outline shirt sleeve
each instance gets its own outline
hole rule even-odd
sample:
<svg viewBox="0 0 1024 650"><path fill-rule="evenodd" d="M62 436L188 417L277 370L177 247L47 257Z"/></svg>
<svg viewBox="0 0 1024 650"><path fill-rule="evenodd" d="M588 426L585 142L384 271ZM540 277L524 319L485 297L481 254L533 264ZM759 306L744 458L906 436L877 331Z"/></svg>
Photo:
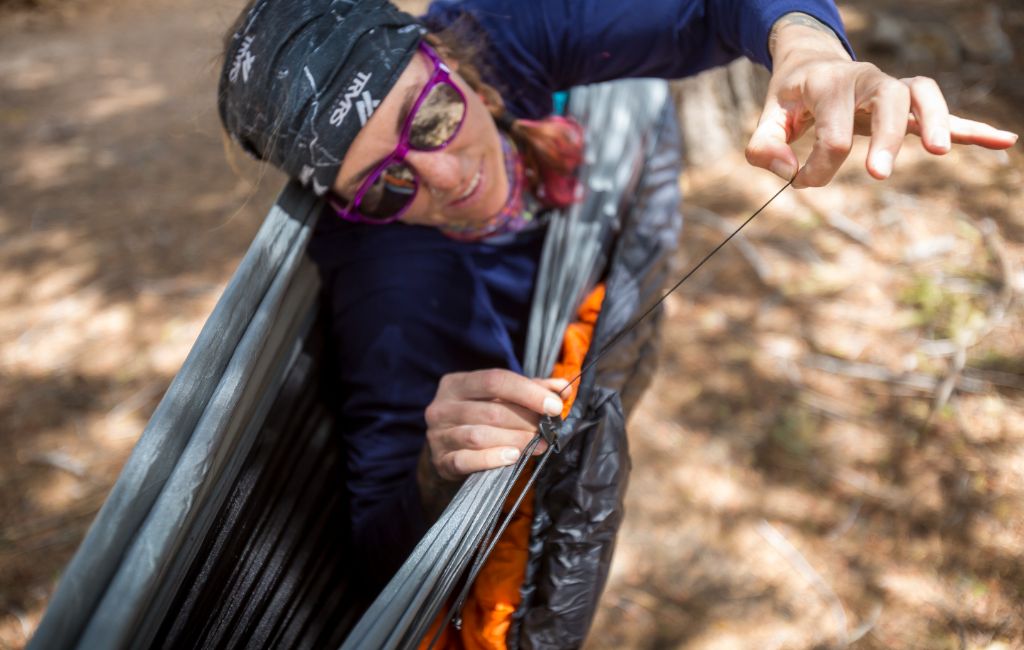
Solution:
<svg viewBox="0 0 1024 650"><path fill-rule="evenodd" d="M786 13L805 12L829 26L853 55L834 2L827 0L648 0L644 2L613 2L598 0L436 0L423 18L429 29L438 30L455 25L458 34L481 42L472 44L483 48L484 74L496 84L512 110L524 117L538 118L551 112L551 93L578 85L631 77L682 78L745 56L770 68L768 37L772 24Z"/></svg>

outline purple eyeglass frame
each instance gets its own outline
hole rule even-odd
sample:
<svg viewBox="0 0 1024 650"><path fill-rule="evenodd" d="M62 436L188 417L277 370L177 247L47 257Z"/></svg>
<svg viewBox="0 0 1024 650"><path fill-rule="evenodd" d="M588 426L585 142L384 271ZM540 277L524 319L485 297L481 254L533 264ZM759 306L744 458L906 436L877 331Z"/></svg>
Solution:
<svg viewBox="0 0 1024 650"><path fill-rule="evenodd" d="M413 204L419 187L419 179L413 169L413 191L412 196L406 205L394 215L383 218L376 218L363 215L357 210L362 198L390 165L403 161L410 150L433 152L445 149L459 133L468 113L468 104L465 95L452 80L450 68L444 63L434 49L421 40L418 47L419 51L428 57L434 66L431 76L412 106L401 130L398 144L394 151L381 161L359 186L352 200L347 206L341 205L331 197L327 198L339 217L350 222L382 225L394 222L403 216ZM459 96L464 106L462 117L451 136L436 147L423 149L412 147L409 141L412 125L418 111L432 90L439 84L446 84L453 88Z"/></svg>

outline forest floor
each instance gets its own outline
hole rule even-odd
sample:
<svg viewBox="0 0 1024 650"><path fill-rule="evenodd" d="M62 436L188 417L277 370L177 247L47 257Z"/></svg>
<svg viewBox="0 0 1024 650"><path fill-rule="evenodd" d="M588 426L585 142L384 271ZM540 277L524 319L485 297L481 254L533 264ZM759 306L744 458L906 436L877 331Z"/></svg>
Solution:
<svg viewBox="0 0 1024 650"><path fill-rule="evenodd" d="M669 300L659 373L631 422L632 474L625 522L589 648L891 648L1011 650L1024 647L1024 168L1021 145L1001 153L962 148L936 159L908 139L892 180L876 183L864 173L862 142L829 188L786 192ZM282 177L224 149L214 105L219 37L233 19L239 2L187 0L0 0L0 647L21 648L37 625L59 577L282 184ZM1024 132L1024 9L1017 0L987 3L869 1L841 4L857 52L898 76L923 73L939 80L955 113ZM679 255L680 270L692 264L779 188L778 179L746 165L739 150L682 176L687 224Z"/></svg>

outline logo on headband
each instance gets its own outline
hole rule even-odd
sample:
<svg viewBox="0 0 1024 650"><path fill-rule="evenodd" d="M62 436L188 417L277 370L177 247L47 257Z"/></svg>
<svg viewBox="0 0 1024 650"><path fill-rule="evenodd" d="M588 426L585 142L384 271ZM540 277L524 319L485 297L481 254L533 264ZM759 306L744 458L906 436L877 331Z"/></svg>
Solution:
<svg viewBox="0 0 1024 650"><path fill-rule="evenodd" d="M375 108L380 104L380 100L373 99L369 92L364 90L373 73L359 73L349 85L330 117L330 124L336 127L340 127L355 104L361 125L365 125Z"/></svg>
<svg viewBox="0 0 1024 650"><path fill-rule="evenodd" d="M232 67L229 73L229 79L233 84L237 81L239 74L241 74L243 82L247 82L251 71L252 65L255 60L255 56L251 53L250 49L255 37L250 35L245 37L241 46L234 59Z"/></svg>

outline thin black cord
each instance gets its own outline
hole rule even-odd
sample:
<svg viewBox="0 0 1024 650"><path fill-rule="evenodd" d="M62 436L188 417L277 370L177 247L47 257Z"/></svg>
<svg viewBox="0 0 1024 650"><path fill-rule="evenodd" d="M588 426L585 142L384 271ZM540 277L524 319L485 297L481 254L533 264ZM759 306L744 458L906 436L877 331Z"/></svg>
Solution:
<svg viewBox="0 0 1024 650"><path fill-rule="evenodd" d="M475 560L461 591L435 632L427 650L432 650L439 639L443 631L461 609L472 585L487 558L504 532L544 466L554 450L554 446L549 446L541 457L522 490L500 526L492 530L481 543L481 548ZM534 437L521 454L519 462L524 466L541 439L539 434ZM516 479L522 468L515 475Z"/></svg>
<svg viewBox="0 0 1024 650"><path fill-rule="evenodd" d="M712 250L671 288L662 295L655 303L628 326L613 337L592 359L582 366L580 371L559 393L560 395L570 388L573 384L580 380L584 373L596 364L598 360L626 335L635 328L647 317L671 294L675 291L706 262L770 204L786 189L794 182L790 180L728 236Z"/></svg>
<svg viewBox="0 0 1024 650"><path fill-rule="evenodd" d="M459 595L434 634L429 647L433 648L444 629L461 607L470 589L484 562L509 524L514 514L550 456L554 450L554 446L549 446L532 473L527 483L501 525L480 544L484 548L477 556ZM649 308L629 325L617 334L588 362L582 366L580 371L559 394L563 393L582 378L583 374L627 334L635 328L715 254L793 183L791 179L719 244L667 291ZM520 464L528 457L525 449L514 472L516 476L522 471ZM539 433L528 446L529 454L537 446L540 437Z"/></svg>
<svg viewBox="0 0 1024 650"><path fill-rule="evenodd" d="M455 611L460 610L468 594L469 589L482 568L484 563L507 528L522 502L535 482L545 464L554 452L554 447L549 447L542 455L530 477L499 527L491 535L486 547L478 557L469 575L467 582L455 603Z"/></svg>

